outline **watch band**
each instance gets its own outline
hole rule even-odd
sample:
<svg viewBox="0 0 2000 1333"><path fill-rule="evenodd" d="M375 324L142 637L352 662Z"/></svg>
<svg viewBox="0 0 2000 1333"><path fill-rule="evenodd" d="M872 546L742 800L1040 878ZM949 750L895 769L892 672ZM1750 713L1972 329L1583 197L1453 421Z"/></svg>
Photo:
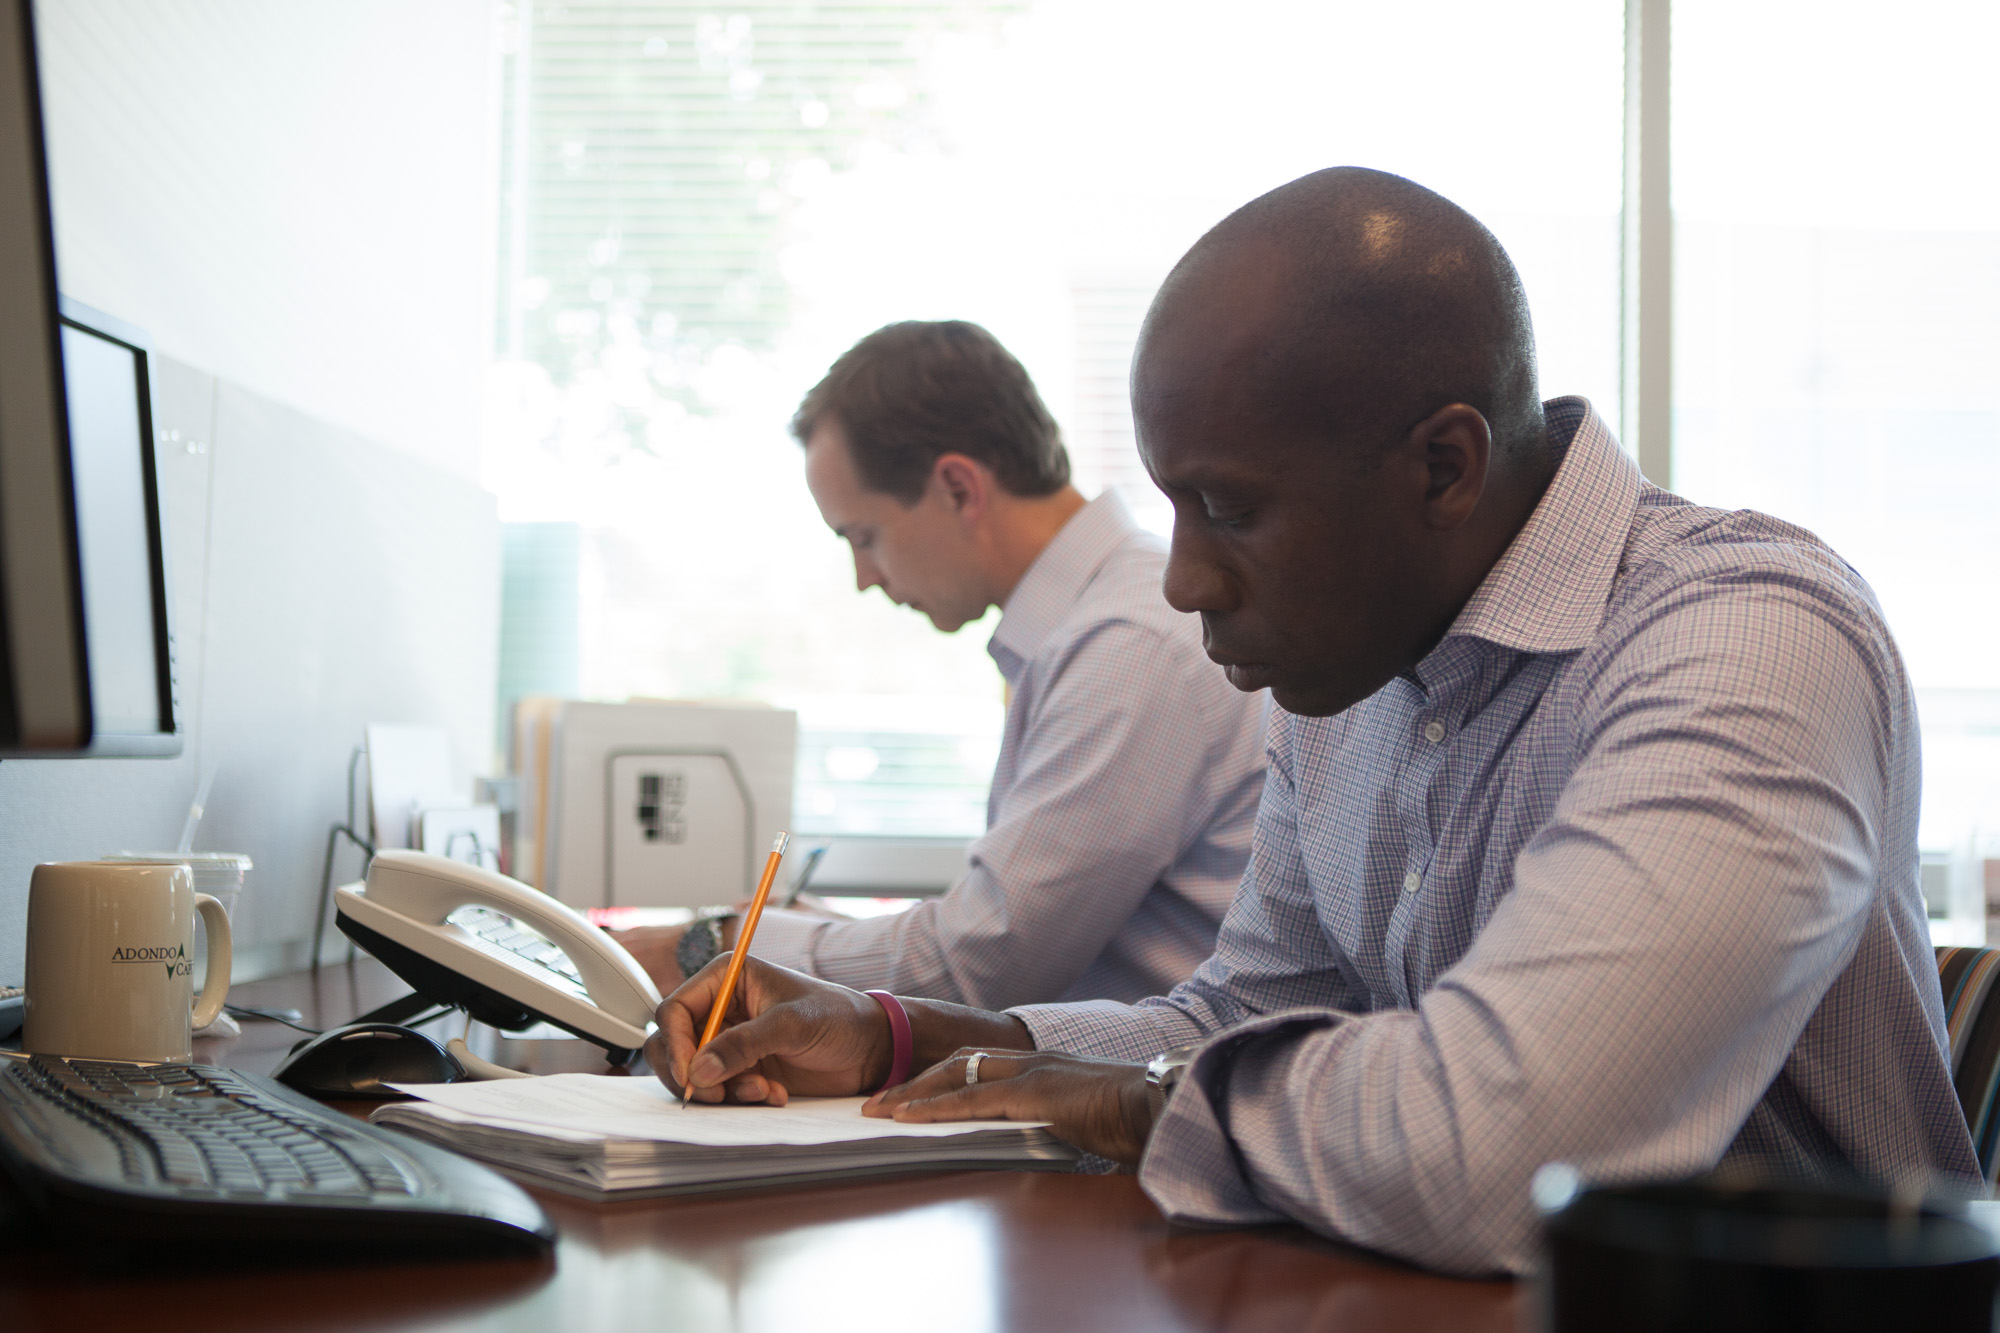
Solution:
<svg viewBox="0 0 2000 1333"><path fill-rule="evenodd" d="M1155 1056L1146 1067L1146 1078L1149 1110L1153 1121L1157 1122L1174 1090L1180 1083L1187 1069L1203 1046L1198 1043L1165 1051Z"/></svg>
<svg viewBox="0 0 2000 1333"><path fill-rule="evenodd" d="M723 935L723 924L734 912L701 915L681 935L675 951L676 962L684 977L692 977L724 950Z"/></svg>

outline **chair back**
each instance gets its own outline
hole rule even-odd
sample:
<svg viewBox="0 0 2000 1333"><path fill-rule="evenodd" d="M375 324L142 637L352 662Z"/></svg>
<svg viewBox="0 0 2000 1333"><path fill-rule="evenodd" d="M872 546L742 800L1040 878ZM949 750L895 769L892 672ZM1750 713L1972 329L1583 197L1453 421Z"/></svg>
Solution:
<svg viewBox="0 0 2000 1333"><path fill-rule="evenodd" d="M1980 1167L1989 1185L1994 1182L2000 1145L2000 1114L1996 1114L1996 1100L2000 1100L2000 1002L1995 1002L1996 979L2000 977L2000 949L1942 945L1936 949L1956 1093L1976 1148Z"/></svg>

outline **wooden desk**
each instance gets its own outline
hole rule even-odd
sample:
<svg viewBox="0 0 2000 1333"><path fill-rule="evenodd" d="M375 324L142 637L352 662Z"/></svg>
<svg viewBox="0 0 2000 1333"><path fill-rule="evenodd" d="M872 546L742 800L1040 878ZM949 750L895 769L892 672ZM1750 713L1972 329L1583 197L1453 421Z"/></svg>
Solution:
<svg viewBox="0 0 2000 1333"><path fill-rule="evenodd" d="M620 1330L667 1327L701 1330L981 1330L1437 1330L1510 1332L1518 1326L1518 1292L1511 1284L1463 1282L1410 1271L1289 1227L1204 1232L1169 1226L1130 1178L966 1171L818 1188L596 1205L536 1191L562 1235L555 1261L236 1270L222 1254L209 1269L179 1277L104 1278L44 1250L0 1257L0 1330L65 1330L129 1324L156 1333L177 1329ZM232 998L244 1004L291 1005L333 1022L399 994L399 986L372 962L238 987ZM198 1060L268 1070L297 1034L259 1022L228 1047L197 1052ZM535 1069L588 1068L595 1064L582 1042L516 1042L494 1051Z"/></svg>

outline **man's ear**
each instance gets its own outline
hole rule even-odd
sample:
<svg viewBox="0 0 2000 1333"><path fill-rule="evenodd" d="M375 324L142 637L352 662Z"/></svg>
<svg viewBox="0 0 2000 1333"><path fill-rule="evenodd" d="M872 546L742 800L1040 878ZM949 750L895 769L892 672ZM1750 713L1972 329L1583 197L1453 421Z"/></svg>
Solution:
<svg viewBox="0 0 2000 1333"><path fill-rule="evenodd" d="M932 481L955 513L963 520L976 521L984 516L992 501L994 479L983 465L964 455L948 453L938 457L933 464Z"/></svg>
<svg viewBox="0 0 2000 1333"><path fill-rule="evenodd" d="M1465 523L1476 510L1486 484L1491 463L1492 437L1489 423L1478 410L1461 402L1445 406L1414 427L1406 441L1413 456L1421 459L1427 477L1423 503L1426 523L1437 531L1451 531Z"/></svg>

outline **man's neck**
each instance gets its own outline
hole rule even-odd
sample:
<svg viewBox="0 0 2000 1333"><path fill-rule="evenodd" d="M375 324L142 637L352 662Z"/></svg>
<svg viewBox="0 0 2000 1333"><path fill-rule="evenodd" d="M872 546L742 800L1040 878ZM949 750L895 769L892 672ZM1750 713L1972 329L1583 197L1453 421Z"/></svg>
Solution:
<svg viewBox="0 0 2000 1333"><path fill-rule="evenodd" d="M1411 669L1434 649L1528 523L1554 479L1560 461L1551 455L1526 460L1496 477L1491 494L1476 525L1464 533L1467 543L1465 553L1453 562L1456 568L1447 593L1438 601L1438 613L1420 649L1411 660Z"/></svg>
<svg viewBox="0 0 2000 1333"><path fill-rule="evenodd" d="M1066 524L1088 503L1073 487L1067 485L1051 495L1035 497L1004 496L994 512L989 541L989 568L998 603L1003 611L1022 578Z"/></svg>

